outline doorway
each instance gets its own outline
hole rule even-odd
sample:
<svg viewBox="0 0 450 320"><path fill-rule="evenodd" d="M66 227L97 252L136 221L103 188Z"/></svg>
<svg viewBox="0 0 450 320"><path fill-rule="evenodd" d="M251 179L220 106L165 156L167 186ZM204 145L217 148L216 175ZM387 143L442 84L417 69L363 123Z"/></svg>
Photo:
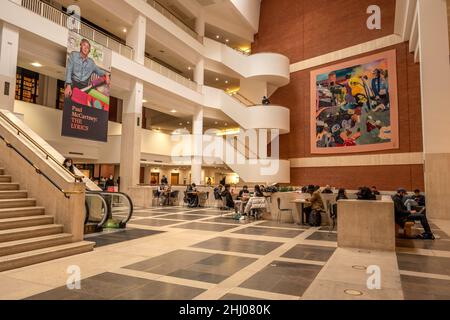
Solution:
<svg viewBox="0 0 450 320"><path fill-rule="evenodd" d="M171 185L179 185L179 173L171 173Z"/></svg>

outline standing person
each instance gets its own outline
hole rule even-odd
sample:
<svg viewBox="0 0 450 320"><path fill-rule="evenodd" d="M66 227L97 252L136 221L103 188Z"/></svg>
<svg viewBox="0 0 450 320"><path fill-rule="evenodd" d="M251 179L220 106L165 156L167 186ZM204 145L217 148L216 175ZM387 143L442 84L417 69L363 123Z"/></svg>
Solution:
<svg viewBox="0 0 450 320"><path fill-rule="evenodd" d="M73 160L70 158L68 158L64 160L63 165L65 168L73 174L75 174L75 168L73 164Z"/></svg>
<svg viewBox="0 0 450 320"><path fill-rule="evenodd" d="M110 83L110 79L109 74L104 71L97 66L93 59L89 57L91 50L91 43L86 39L82 39L80 43L80 52L71 52L69 56L66 71L65 91L64 92L65 97L68 98L72 96L72 89L75 87L79 89L83 89L89 86L89 84L92 74L96 74L97 76L105 78L105 82L109 87Z"/></svg>
<svg viewBox="0 0 450 320"><path fill-rule="evenodd" d="M435 238L432 232L425 214L425 208L420 212L413 210L408 210L404 203L404 199L407 193L404 188L399 188L393 198L395 214L395 222L402 227L404 227L406 221L419 221L424 229L424 233L418 236L419 239L429 239L434 240Z"/></svg>
<svg viewBox="0 0 450 320"><path fill-rule="evenodd" d="M164 174L161 180L161 184L167 185L168 184L168 180L166 176Z"/></svg>
<svg viewBox="0 0 450 320"><path fill-rule="evenodd" d="M107 191L109 187L114 187L114 184L113 175L109 175L111 176L106 180L105 184L105 188Z"/></svg>
<svg viewBox="0 0 450 320"><path fill-rule="evenodd" d="M222 176L224 177L220 180L219 184L223 186L225 186L226 182L226 176Z"/></svg>

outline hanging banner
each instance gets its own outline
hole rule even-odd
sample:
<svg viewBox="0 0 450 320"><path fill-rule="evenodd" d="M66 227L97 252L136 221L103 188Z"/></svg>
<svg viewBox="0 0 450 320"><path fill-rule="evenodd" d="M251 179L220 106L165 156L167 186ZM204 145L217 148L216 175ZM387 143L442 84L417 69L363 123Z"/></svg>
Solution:
<svg viewBox="0 0 450 320"><path fill-rule="evenodd" d="M96 141L107 142L108 120L110 97L110 84L111 62L112 53L111 50L74 32L69 32L66 69L65 90L65 95L62 128L62 135L65 136Z"/></svg>

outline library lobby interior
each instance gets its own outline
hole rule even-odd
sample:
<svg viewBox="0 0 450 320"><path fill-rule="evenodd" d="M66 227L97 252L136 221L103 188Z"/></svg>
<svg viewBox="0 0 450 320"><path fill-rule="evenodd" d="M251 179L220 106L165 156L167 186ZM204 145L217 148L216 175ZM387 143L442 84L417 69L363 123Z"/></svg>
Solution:
<svg viewBox="0 0 450 320"><path fill-rule="evenodd" d="M0 0L0 300L170 300L175 301L270 300L274 301L349 300L450 300L450 0Z"/></svg>

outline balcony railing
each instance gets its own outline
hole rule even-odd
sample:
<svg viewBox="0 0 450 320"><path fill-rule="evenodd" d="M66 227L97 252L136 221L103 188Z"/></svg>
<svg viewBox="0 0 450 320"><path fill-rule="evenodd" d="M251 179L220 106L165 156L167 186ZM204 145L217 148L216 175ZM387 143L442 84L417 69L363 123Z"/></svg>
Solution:
<svg viewBox="0 0 450 320"><path fill-rule="evenodd" d="M92 40L130 59L133 59L133 48L130 47L114 39L102 32L78 20L80 26L79 33L83 36ZM65 13L39 0L21 0L19 4L23 7L63 27L67 28L67 21L74 18ZM17 2L10 0L12 2L17 4Z"/></svg>
<svg viewBox="0 0 450 320"><path fill-rule="evenodd" d="M164 16L175 24L195 39L201 42L202 40L200 36L193 29L186 25L183 21L178 18L172 13L167 9L156 1L154 0L147 0L147 3L159 12Z"/></svg>
<svg viewBox="0 0 450 320"><path fill-rule="evenodd" d="M197 83L188 79L181 75L173 71L168 68L163 66L157 62L149 58L145 57L145 67L146 67L164 76L177 82L178 83L191 89L198 92L199 91L199 87Z"/></svg>

